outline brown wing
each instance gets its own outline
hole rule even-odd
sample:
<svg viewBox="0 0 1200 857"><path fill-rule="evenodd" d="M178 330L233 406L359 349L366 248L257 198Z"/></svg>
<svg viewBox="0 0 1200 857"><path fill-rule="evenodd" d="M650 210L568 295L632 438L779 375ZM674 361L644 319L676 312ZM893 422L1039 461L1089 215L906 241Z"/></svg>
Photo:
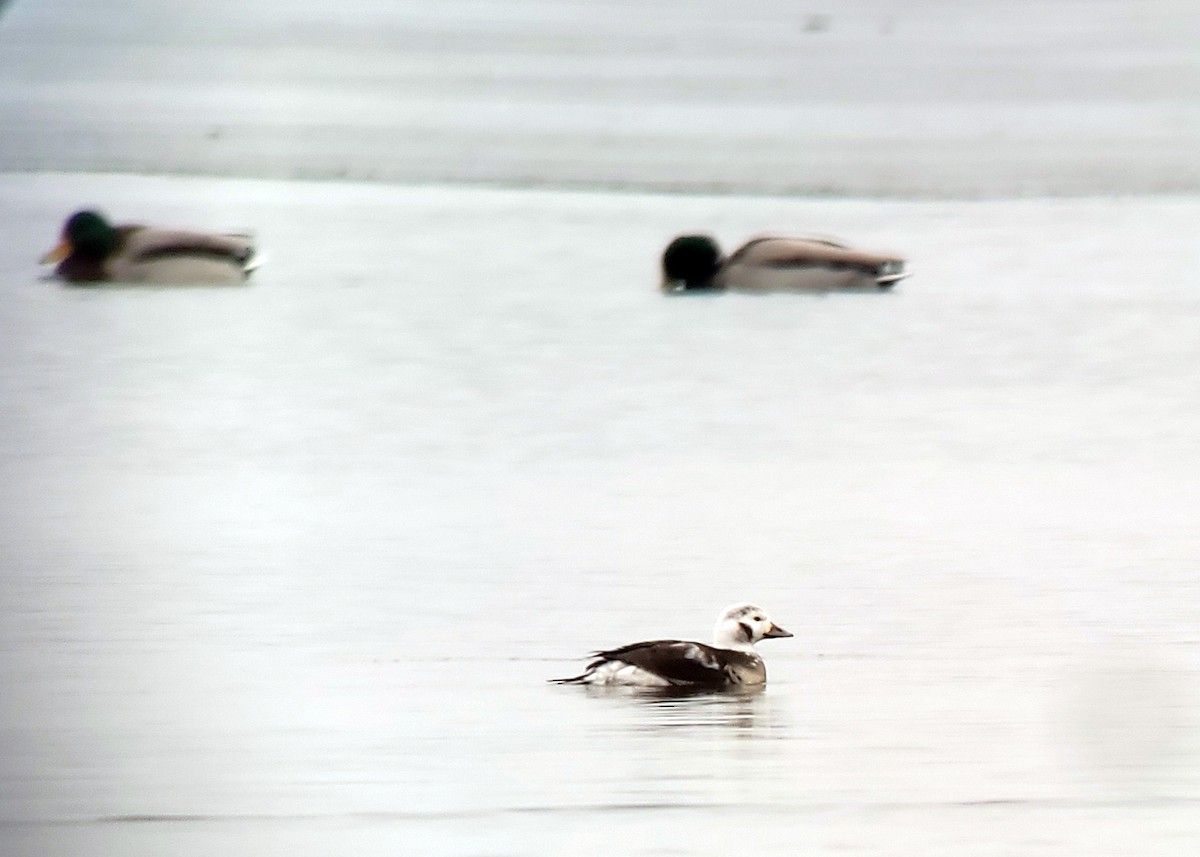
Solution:
<svg viewBox="0 0 1200 857"><path fill-rule="evenodd" d="M618 660L637 667L677 685L723 686L729 682L729 677L719 658L715 656L713 648L700 643L679 641L647 641L597 653L597 659L591 666L598 666L608 661Z"/></svg>

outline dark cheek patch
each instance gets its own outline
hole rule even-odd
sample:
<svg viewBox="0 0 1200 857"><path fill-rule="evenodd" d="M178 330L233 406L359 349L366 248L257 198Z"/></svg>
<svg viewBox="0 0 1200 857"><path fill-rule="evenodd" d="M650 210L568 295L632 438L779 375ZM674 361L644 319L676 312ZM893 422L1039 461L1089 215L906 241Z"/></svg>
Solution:
<svg viewBox="0 0 1200 857"><path fill-rule="evenodd" d="M753 631L745 622L738 622L739 626L746 642L752 641L753 637Z"/></svg>

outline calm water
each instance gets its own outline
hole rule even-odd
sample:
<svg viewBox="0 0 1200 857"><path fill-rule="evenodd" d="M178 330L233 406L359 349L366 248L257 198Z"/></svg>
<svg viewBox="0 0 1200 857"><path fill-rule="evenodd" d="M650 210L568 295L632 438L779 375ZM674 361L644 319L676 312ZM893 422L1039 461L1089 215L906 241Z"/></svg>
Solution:
<svg viewBox="0 0 1200 857"><path fill-rule="evenodd" d="M833 854L1193 854L1200 839L1200 584L1196 571L1200 509L1200 308L1195 198L952 203L890 203L494 191L122 177L3 176L0 312L0 834L7 854L720 854L743 848ZM256 227L271 259L250 288L80 289L40 281L33 262L70 208L88 200L157 221ZM705 224L730 244L762 228L816 229L908 253L918 274L889 295L662 298L655 289L656 258L666 237ZM797 638L763 643L771 684L751 697L646 698L547 685L593 648L661 635L706 638L719 608L741 598L761 601Z"/></svg>
<svg viewBox="0 0 1200 857"><path fill-rule="evenodd" d="M802 11L789 2L445 0L294 2L19 0L0 6L0 856L441 854L450 857L707 857L732 853L1036 857L1196 854L1200 846L1200 297L1199 20L1192 0L1004 0L987 9L941 0L869 0ZM663 298L656 290L658 253L672 235L702 228L731 246L760 231L817 231L908 254L917 274L891 295ZM256 230L271 260L247 288L82 289L41 281L35 264L68 212L91 203L120 218ZM555 687L592 649L657 636L705 638L724 604L758 600L797 637L762 644L771 682L759 695L668 698ZM846 194L846 199L654 196L639 187ZM867 195L943 198L1031 195L1023 201L867 201ZM454 189L465 182L625 192ZM287 182L308 177L403 182L410 185Z"/></svg>

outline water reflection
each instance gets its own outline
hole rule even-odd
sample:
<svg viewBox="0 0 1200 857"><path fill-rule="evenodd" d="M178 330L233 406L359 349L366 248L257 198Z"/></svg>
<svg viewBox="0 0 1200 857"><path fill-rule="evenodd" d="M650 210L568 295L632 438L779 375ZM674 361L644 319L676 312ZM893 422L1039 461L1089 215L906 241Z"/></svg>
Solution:
<svg viewBox="0 0 1200 857"><path fill-rule="evenodd" d="M729 732L732 737L769 738L780 729L763 684L749 687L721 689L683 688L650 688L589 686L585 689L589 695L632 704L640 715L635 724L636 731L721 730Z"/></svg>

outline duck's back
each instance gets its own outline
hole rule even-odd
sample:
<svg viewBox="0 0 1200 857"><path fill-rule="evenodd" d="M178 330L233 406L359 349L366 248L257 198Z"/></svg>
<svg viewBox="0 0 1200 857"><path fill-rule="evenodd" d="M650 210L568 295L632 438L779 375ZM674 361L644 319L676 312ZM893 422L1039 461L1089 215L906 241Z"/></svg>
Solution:
<svg viewBox="0 0 1200 857"><path fill-rule="evenodd" d="M599 652L582 679L594 683L638 684L653 686L686 686L721 687L762 684L766 678L765 668L760 657L753 653L719 648L696 642L672 640L658 640L632 644L615 649Z"/></svg>
<svg viewBox="0 0 1200 857"><path fill-rule="evenodd" d="M889 256L845 247L830 240L766 236L749 241L731 255L718 274L717 283L721 288L751 292L790 291L879 290L880 286L879 267L890 260Z"/></svg>

